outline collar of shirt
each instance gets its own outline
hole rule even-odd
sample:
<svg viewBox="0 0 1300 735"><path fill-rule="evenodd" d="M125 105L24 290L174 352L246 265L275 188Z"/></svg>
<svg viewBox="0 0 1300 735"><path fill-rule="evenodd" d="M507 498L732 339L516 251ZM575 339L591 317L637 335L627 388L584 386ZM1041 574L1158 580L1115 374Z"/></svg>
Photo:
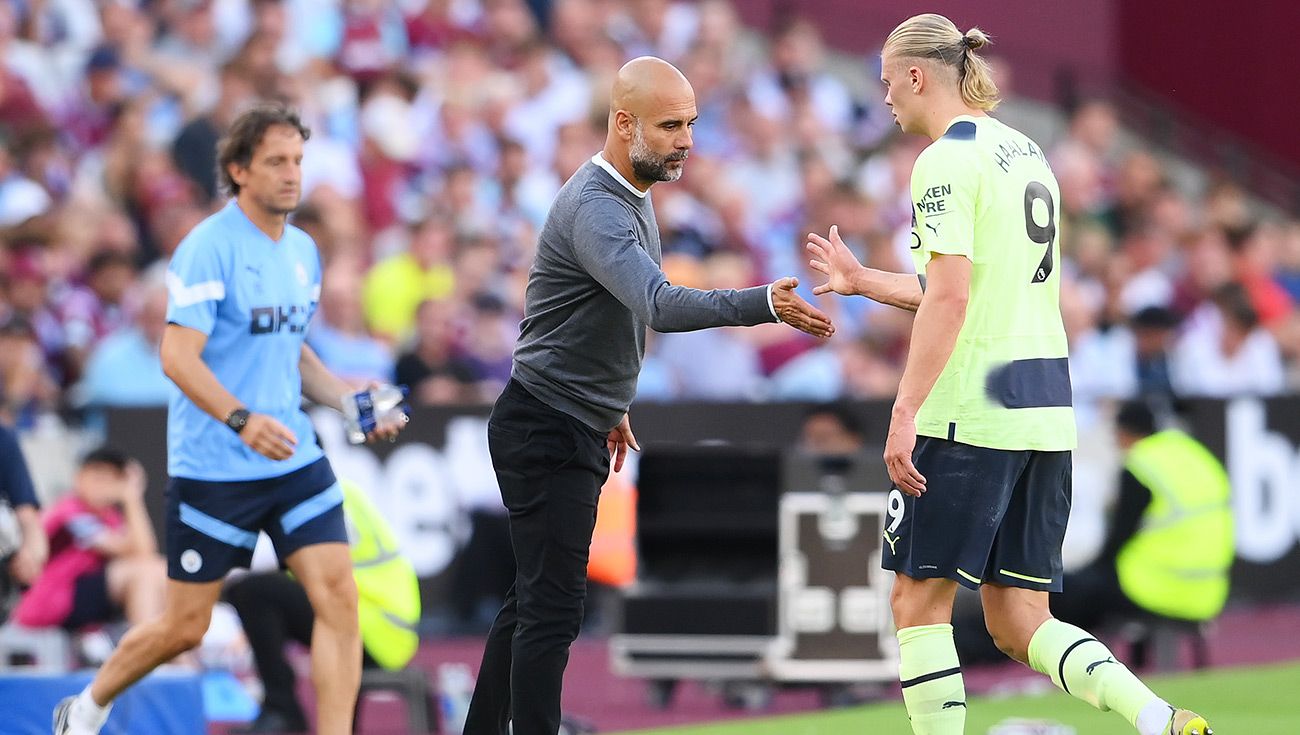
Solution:
<svg viewBox="0 0 1300 735"><path fill-rule="evenodd" d="M639 198L645 198L649 190L641 191L632 184L608 161L603 156L602 152L597 152L591 159L592 162L606 171L618 182L630 192Z"/></svg>
<svg viewBox="0 0 1300 735"><path fill-rule="evenodd" d="M238 221L252 234L276 245L286 242L288 233L289 222L286 218L284 229L279 240L274 240L254 222L242 208L235 197L231 197L224 209L228 211L229 215Z"/></svg>

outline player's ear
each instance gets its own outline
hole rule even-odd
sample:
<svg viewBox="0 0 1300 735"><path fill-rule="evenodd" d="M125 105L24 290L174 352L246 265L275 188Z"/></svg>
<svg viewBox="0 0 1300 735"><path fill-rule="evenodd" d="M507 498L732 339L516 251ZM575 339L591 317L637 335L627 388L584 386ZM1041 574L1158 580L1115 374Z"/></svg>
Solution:
<svg viewBox="0 0 1300 735"><path fill-rule="evenodd" d="M242 166L236 162L231 162L227 164L227 173L232 181L236 184L241 187L245 186L247 175L247 168Z"/></svg>
<svg viewBox="0 0 1300 735"><path fill-rule="evenodd" d="M908 81L913 94L920 94L924 88L926 80L924 71L920 66L914 65L909 67L908 72Z"/></svg>

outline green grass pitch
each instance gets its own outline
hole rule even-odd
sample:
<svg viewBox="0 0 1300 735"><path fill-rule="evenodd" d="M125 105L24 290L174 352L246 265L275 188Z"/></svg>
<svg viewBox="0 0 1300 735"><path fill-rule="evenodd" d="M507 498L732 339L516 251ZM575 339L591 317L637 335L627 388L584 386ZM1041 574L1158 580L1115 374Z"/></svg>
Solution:
<svg viewBox="0 0 1300 735"><path fill-rule="evenodd" d="M1175 705L1193 708L1208 718L1217 735L1293 735L1300 731L1300 663L1228 669L1151 678L1148 682L1156 692ZM634 735L861 735L869 733L909 735L910 731L901 701L819 713L735 721L721 724L639 731ZM1088 705L1059 692L1044 695L1003 698L975 697L970 700L966 731L968 735L982 735L996 723L1014 717L1050 720L1075 727L1079 735L1122 735L1134 732L1117 714L1098 712Z"/></svg>

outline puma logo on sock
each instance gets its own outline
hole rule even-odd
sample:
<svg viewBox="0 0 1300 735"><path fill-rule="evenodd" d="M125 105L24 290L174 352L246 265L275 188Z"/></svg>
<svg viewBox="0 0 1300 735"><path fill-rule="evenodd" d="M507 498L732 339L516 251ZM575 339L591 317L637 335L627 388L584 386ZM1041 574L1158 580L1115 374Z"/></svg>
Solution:
<svg viewBox="0 0 1300 735"><path fill-rule="evenodd" d="M1087 675L1092 675L1094 670L1101 665L1108 663L1117 663L1113 657L1108 657L1108 658L1091 663L1086 670Z"/></svg>

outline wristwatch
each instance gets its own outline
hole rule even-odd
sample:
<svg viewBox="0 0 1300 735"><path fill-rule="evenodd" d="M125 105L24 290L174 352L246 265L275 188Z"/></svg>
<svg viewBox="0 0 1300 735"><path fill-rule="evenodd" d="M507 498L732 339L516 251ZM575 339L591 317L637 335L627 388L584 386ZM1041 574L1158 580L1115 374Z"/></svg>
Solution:
<svg viewBox="0 0 1300 735"><path fill-rule="evenodd" d="M232 411L226 418L224 422L227 426L237 434L241 433L248 423L250 413L246 408L240 407Z"/></svg>

